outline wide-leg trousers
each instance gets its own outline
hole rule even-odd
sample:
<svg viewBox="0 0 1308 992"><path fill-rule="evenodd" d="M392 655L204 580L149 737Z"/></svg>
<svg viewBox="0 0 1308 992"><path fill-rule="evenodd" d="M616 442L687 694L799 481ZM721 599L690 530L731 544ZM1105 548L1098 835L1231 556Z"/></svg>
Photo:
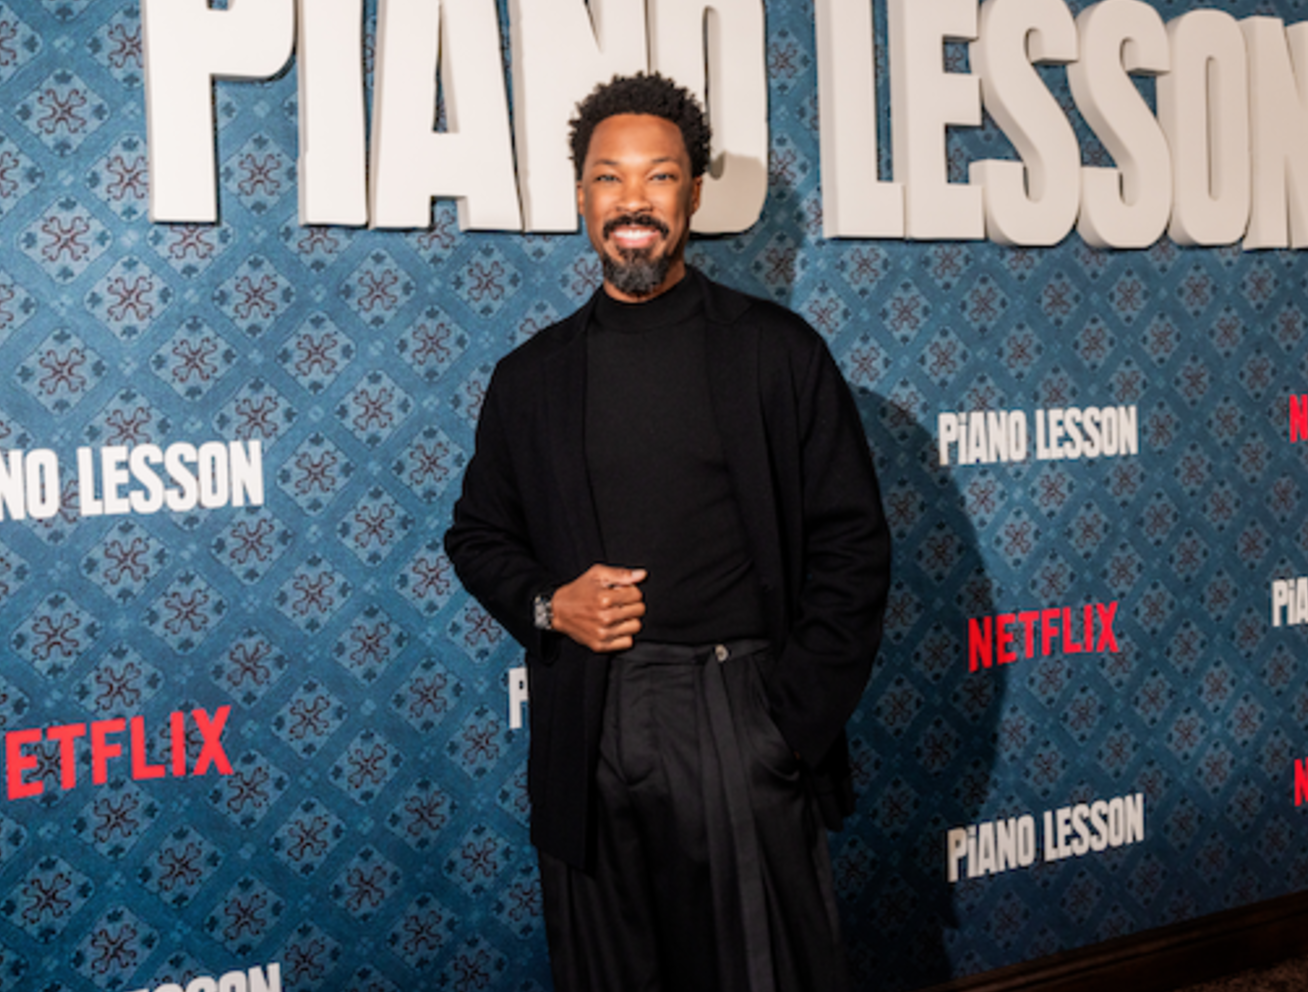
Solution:
<svg viewBox="0 0 1308 992"><path fill-rule="evenodd" d="M586 873L541 851L539 855L545 918L556 992L841 992L849 985L834 897L826 834L798 761L769 714L763 679L772 659L765 642L752 641L702 647L642 644L613 657L597 771L598 819L593 871Z"/></svg>

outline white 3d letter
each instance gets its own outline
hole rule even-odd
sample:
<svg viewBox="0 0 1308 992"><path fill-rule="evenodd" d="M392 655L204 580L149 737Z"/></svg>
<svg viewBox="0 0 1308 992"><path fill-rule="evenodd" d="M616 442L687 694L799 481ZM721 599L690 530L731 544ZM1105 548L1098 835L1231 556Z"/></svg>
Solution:
<svg viewBox="0 0 1308 992"><path fill-rule="evenodd" d="M651 67L702 97L707 93L706 107L713 132L712 166L704 184L702 204L693 221L694 230L704 233L734 233L746 230L760 217L767 193L769 141L763 0L648 0L648 22Z"/></svg>
<svg viewBox="0 0 1308 992"><path fill-rule="evenodd" d="M294 0L229 0L227 10L211 10L206 0L143 0L142 11L150 182L150 217L153 222L213 223L218 219L212 87L213 79L263 79L276 73L289 60L294 46L295 18Z"/></svg>
<svg viewBox="0 0 1308 992"><path fill-rule="evenodd" d="M1065 64L1076 61L1079 52L1076 25L1063 0L985 0L980 12L980 37L970 47L972 69L980 76L985 106L1017 150L1023 162L989 160L974 162L969 169L970 182L984 188L987 236L997 243L1027 246L1053 246L1063 240L1075 225L1080 205L1080 149L1069 120L1031 65L1037 63Z"/></svg>
<svg viewBox="0 0 1308 992"><path fill-rule="evenodd" d="M577 225L575 178L568 142L568 124L576 104L596 86L616 74L627 75L647 69L647 47L643 0L590 0L588 13L586 0L510 0L514 113L518 177L526 228L532 231L576 231Z"/></svg>
<svg viewBox="0 0 1308 992"><path fill-rule="evenodd" d="M815 0L820 120L820 151L824 233L825 237L903 238L904 234L904 197L902 183L878 181L877 99L872 0Z"/></svg>
<svg viewBox="0 0 1308 992"><path fill-rule="evenodd" d="M1236 19L1221 10L1196 10L1168 22L1172 68L1157 83L1158 115L1173 154L1174 200L1169 232L1171 239L1182 245L1231 245L1244 234L1251 211L1248 66L1244 39Z"/></svg>
<svg viewBox="0 0 1308 992"><path fill-rule="evenodd" d="M1248 46L1251 118L1252 177L1252 207L1248 232L1243 244L1246 249L1308 247L1308 24L1299 23L1286 30L1279 18L1251 17L1240 22Z"/></svg>
<svg viewBox="0 0 1308 992"><path fill-rule="evenodd" d="M948 181L945 132L948 125L979 126L982 121L979 79L975 75L944 72L943 42L975 40L978 20L976 0L888 0L894 176L906 186L906 234L911 239L982 239L985 233L982 188Z"/></svg>
<svg viewBox="0 0 1308 992"><path fill-rule="evenodd" d="M299 39L297 48L300 151L298 174L300 223L306 225L364 225L367 221L367 195L362 28L363 0L299 0Z"/></svg>
<svg viewBox="0 0 1308 992"><path fill-rule="evenodd" d="M1081 38L1081 58L1067 70L1073 97L1084 118L1116 162L1119 168L1084 167L1082 207L1078 229L1086 242L1096 247L1143 248L1153 244L1167 228L1172 199L1172 177L1169 147L1163 131L1127 74L1156 74L1168 71L1171 56L1166 29L1156 10L1141 0L1106 0L1084 10L1076 19Z"/></svg>
<svg viewBox="0 0 1308 992"><path fill-rule="evenodd" d="M377 17L377 47L372 137L371 224L379 228L420 228L430 225L432 197L457 197L461 229L517 230L521 228L509 127L498 19L494 0L381 0ZM435 81L438 65L449 132L435 133L437 97Z"/></svg>

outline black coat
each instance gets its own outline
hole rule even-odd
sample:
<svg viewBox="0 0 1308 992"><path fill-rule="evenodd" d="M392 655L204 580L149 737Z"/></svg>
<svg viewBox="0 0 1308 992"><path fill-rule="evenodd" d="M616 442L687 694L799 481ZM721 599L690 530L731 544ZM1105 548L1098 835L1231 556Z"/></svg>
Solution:
<svg viewBox="0 0 1308 992"><path fill-rule="evenodd" d="M773 719L811 773L829 826L851 803L844 725L861 698L878 647L889 580L890 545L869 450L853 400L822 339L801 318L781 307L714 283L692 268L687 277L700 280L707 323L706 357L714 411L744 523L777 659L767 684ZM592 833L591 803L609 660L561 636L534 628L532 602L537 593L570 581L604 557L588 479L584 440L587 355L586 332L594 299L575 314L540 332L499 362L487 391L446 548L464 587L526 648L529 671L530 749L528 787L532 808L532 841L540 848L577 866L585 866Z"/></svg>

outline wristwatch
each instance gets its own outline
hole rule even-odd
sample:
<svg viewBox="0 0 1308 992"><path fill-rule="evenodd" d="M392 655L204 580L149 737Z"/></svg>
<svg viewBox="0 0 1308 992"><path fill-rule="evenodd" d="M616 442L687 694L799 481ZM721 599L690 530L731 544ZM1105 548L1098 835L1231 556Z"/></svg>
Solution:
<svg viewBox="0 0 1308 992"><path fill-rule="evenodd" d="M553 612L552 607L553 589L536 595L533 600L533 617L535 629L546 631L553 629Z"/></svg>

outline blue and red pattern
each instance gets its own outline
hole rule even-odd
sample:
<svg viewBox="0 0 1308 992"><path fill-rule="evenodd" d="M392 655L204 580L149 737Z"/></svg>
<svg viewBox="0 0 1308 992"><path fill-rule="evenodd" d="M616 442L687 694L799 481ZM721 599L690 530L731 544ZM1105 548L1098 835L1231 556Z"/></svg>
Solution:
<svg viewBox="0 0 1308 992"><path fill-rule="evenodd" d="M136 989L278 960L286 989L361 992L421 988L537 990L548 986L539 885L527 831L525 732L508 729L506 671L520 655L510 638L459 585L440 546L495 361L590 296L601 273L584 235L462 234L452 202L437 203L429 230L388 232L297 224L297 77L217 85L219 225L149 224L141 20L135 0L0 2L0 342L2 450L54 449L63 468L57 515L0 522L0 731L144 717L144 759L167 774L133 780L126 752L97 786L81 740L76 788L63 790L57 740L27 746L42 795L0 805L0 986L79 992ZM1183 249L1166 240L1141 253L1094 250L1074 235L1056 249L822 239L812 6L766 0L772 143L764 217L748 233L692 243L690 258L711 275L797 310L823 334L853 388L874 450L896 549L883 659L850 727L860 808L832 845L837 889L858 982L906 990L1308 888L1308 858L1295 842L1292 770L1308 729L1302 628L1270 625L1268 583L1308 573L1308 526L1301 523L1308 449L1289 445L1284 414L1308 367L1304 261L1298 253ZM260 440L266 475L266 504L114 518L81 516L76 447ZM1146 841L1102 855L947 885L941 847L947 828L1135 792L1146 795ZM1075 406L1137 405L1141 453L1121 459L940 467L936 414ZM1027 657L1007 668L968 673L968 619L1049 605L1119 602L1115 650ZM224 708L229 775L173 776L169 713ZM1012 154L990 122L948 132L950 176L961 181L971 160ZM1295 3L1237 0L1230 12L1298 17ZM1072 112L1087 165L1111 162ZM188 756L205 747L198 727L186 724ZM1071 111L1061 69L1045 76ZM948 45L947 65L965 69L964 48ZM363 56L371 81L373 2Z"/></svg>

